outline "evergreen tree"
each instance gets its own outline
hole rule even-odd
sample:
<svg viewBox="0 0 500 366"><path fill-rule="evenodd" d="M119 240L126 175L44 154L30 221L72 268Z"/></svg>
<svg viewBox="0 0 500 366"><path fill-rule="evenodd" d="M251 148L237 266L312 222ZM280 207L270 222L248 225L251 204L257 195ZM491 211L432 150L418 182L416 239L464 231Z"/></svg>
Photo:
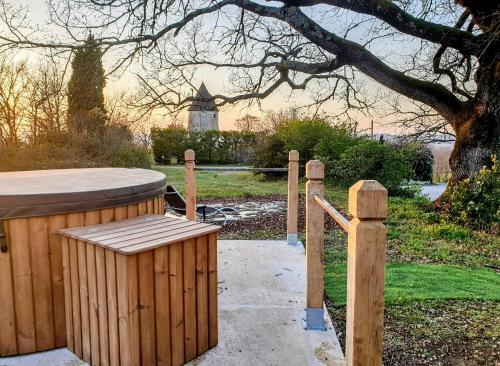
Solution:
<svg viewBox="0 0 500 366"><path fill-rule="evenodd" d="M84 47L78 49L72 61L72 74L68 86L68 130L78 133L95 133L102 130L106 122L107 117L105 108L103 91L105 83L104 69L102 63L102 50L97 44L93 36L90 34L85 43Z"/></svg>

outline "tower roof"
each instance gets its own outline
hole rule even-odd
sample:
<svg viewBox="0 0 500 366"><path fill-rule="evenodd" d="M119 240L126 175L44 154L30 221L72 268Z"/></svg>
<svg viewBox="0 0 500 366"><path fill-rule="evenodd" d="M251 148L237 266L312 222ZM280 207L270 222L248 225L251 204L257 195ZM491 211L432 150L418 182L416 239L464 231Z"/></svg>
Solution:
<svg viewBox="0 0 500 366"><path fill-rule="evenodd" d="M206 101L202 101L198 100L194 101L188 109L188 111L217 111L218 109L214 100ZM196 99L211 98L213 97L209 92L203 81L199 88L195 97Z"/></svg>

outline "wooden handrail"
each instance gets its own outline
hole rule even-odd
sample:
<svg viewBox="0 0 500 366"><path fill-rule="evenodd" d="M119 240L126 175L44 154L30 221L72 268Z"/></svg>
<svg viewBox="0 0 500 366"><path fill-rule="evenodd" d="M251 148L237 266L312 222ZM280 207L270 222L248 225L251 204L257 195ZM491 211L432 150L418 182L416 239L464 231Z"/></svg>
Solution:
<svg viewBox="0 0 500 366"><path fill-rule="evenodd" d="M259 172L287 172L289 168L263 168L243 167L196 167L195 170L198 171L239 171L246 172L244 171Z"/></svg>
<svg viewBox="0 0 500 366"><path fill-rule="evenodd" d="M314 198L317 203L332 217L337 224L339 224L347 233L349 221L338 211L327 201L323 198L315 194Z"/></svg>

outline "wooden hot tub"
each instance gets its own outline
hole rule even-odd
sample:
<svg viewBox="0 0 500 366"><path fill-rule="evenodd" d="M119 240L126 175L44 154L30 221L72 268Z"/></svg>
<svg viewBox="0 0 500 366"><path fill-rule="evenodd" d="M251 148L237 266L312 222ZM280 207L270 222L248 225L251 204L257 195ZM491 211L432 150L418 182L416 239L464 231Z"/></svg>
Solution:
<svg viewBox="0 0 500 366"><path fill-rule="evenodd" d="M165 175L152 170L115 168L97 168L93 169L67 169L0 173L0 356L14 355L52 349L66 345L66 329L62 257L60 238L55 232L60 229L108 222L133 217L144 214L163 214L163 195L165 188Z"/></svg>

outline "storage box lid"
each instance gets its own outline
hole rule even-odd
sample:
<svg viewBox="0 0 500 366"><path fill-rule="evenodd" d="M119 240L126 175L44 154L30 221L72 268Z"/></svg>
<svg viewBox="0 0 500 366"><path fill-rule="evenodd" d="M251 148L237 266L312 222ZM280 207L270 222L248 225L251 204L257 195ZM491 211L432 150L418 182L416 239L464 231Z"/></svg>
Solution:
<svg viewBox="0 0 500 366"><path fill-rule="evenodd" d="M163 194L166 186L164 174L156 171L143 169L111 168L89 168L87 169L64 169L10 172L0 173L0 218L24 217L84 211L125 205L140 202Z"/></svg>
<svg viewBox="0 0 500 366"><path fill-rule="evenodd" d="M60 230L59 233L63 236L90 243L127 255L133 254L150 250L159 247L216 232L221 228L218 226L190 221L184 219L168 217L157 215L144 215L138 217L101 224Z"/></svg>

